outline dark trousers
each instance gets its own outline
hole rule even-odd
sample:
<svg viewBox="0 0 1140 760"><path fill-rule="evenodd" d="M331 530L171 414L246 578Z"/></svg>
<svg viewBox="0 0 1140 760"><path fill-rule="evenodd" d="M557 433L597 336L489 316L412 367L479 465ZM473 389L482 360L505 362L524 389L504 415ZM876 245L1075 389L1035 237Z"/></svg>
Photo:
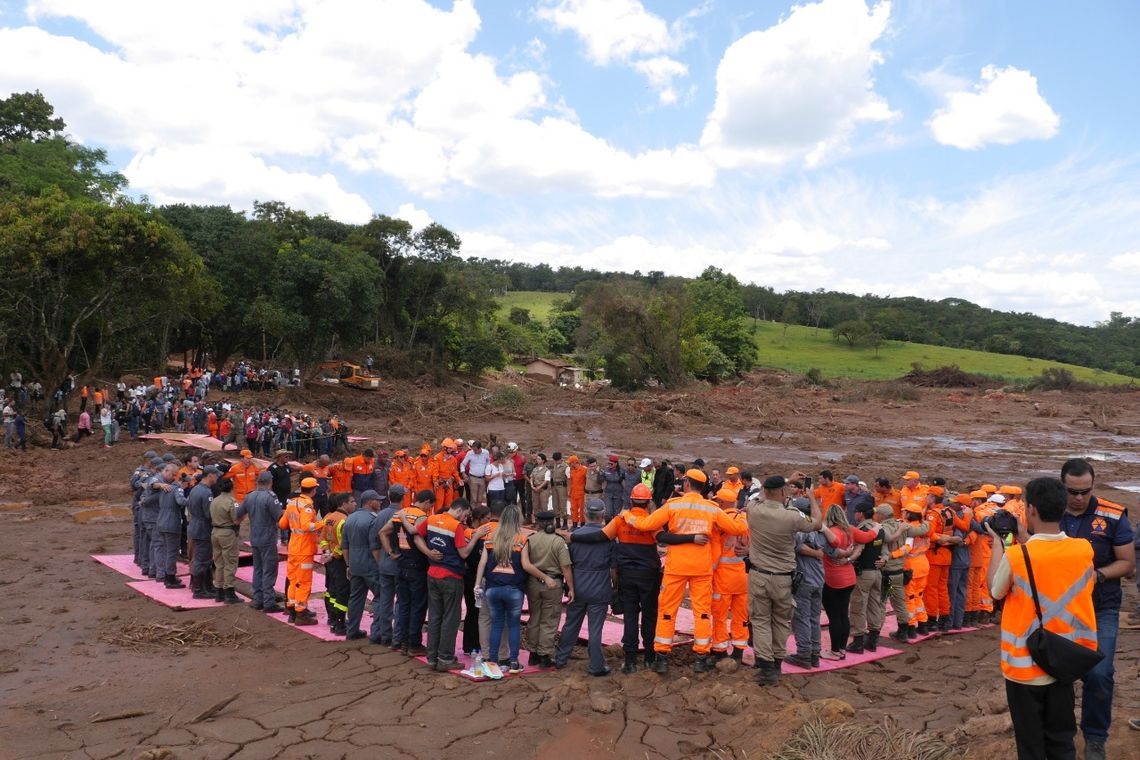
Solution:
<svg viewBox="0 0 1140 760"><path fill-rule="evenodd" d="M1083 677L1082 708L1080 727L1086 741L1107 741L1111 723L1115 668L1114 661L1119 628L1119 608L1096 609L1098 649L1106 656Z"/></svg>
<svg viewBox="0 0 1140 760"><path fill-rule="evenodd" d="M638 654L640 633L641 646L649 660L654 659L653 643L658 613L658 601L661 579L660 573L655 572L619 570L619 595L624 608L623 615L624 629L622 641L623 651L627 657L634 657Z"/></svg>
<svg viewBox="0 0 1140 760"><path fill-rule="evenodd" d="M396 594L397 599L393 635L393 641L402 643L408 646L420 647L423 643L423 628L428 606L427 580L426 569L401 568L397 577Z"/></svg>
<svg viewBox="0 0 1140 760"><path fill-rule="evenodd" d="M562 629L558 648L554 660L557 665L564 665L568 662L581 630L582 623L588 618L588 638L589 672L600 673L606 669L602 643L602 633L609 602L581 602L577 599L566 607L566 618Z"/></svg>
<svg viewBox="0 0 1140 760"><path fill-rule="evenodd" d="M326 587L325 598L327 610L332 621L347 613L350 590L350 585L347 575L345 559L335 557L325 564Z"/></svg>
<svg viewBox="0 0 1140 760"><path fill-rule="evenodd" d="M1072 685L1051 684L1044 686L1033 686L1017 683L1006 679L1006 694L1015 735L1018 760L1075 760L1076 755L1074 741L1076 726L1074 711L1074 690Z"/></svg>
<svg viewBox="0 0 1140 760"><path fill-rule="evenodd" d="M355 575L351 577L346 623L346 634L355 634L360 631L360 624L368 594L372 592L375 599L379 582L379 575Z"/></svg>
<svg viewBox="0 0 1140 760"><path fill-rule="evenodd" d="M516 503L518 492L516 486L516 482L513 480L509 480L505 482L504 499L504 503L508 505L512 505Z"/></svg>
<svg viewBox="0 0 1140 760"><path fill-rule="evenodd" d="M515 480L514 482L521 511L525 521L530 522L533 511L532 496L526 480Z"/></svg>
<svg viewBox="0 0 1140 760"><path fill-rule="evenodd" d="M195 538L193 541L194 550L190 569L192 577L212 571L213 557L212 542L210 538L202 539Z"/></svg>
<svg viewBox="0 0 1140 760"><path fill-rule="evenodd" d="M831 647L831 651L840 652L846 647L850 631L849 608L849 602L854 586L838 589L825 585L822 594L822 605L828 617L828 625Z"/></svg>
<svg viewBox="0 0 1140 760"><path fill-rule="evenodd" d="M142 551L142 528L141 513L140 508L136 505L132 505L133 529L133 537L134 559L135 564L140 567L145 567L146 560Z"/></svg>
<svg viewBox="0 0 1140 760"><path fill-rule="evenodd" d="M455 661L455 644L460 622L461 602L463 594L463 581L459 578L439 578L427 577L428 599L428 617L427 658L429 662L436 661L449 664Z"/></svg>
<svg viewBox="0 0 1140 760"><path fill-rule="evenodd" d="M462 629L462 649L466 654L481 647L479 623L479 617L480 609L476 607L476 603L474 590L477 573L477 564L469 564L464 581L464 598L465 612Z"/></svg>
<svg viewBox="0 0 1140 760"><path fill-rule="evenodd" d="M154 577L153 539L155 531L155 523L140 520L139 524L140 528L140 539L139 543L140 561L140 565L143 573L151 577Z"/></svg>
<svg viewBox="0 0 1140 760"><path fill-rule="evenodd" d="M266 546L251 546L253 563L252 599L254 603L267 607L276 604L276 593L275 586L277 578L279 558L275 544Z"/></svg>
<svg viewBox="0 0 1140 760"><path fill-rule="evenodd" d="M370 639L378 642L391 643L393 639L394 604L395 600L397 575L380 573L379 578L378 593L374 595L372 611L373 621L370 632Z"/></svg>
<svg viewBox="0 0 1140 760"><path fill-rule="evenodd" d="M169 575L176 575L177 562L179 545L179 534L175 532L155 531L156 540L152 539L153 551L157 563L157 567L152 566L152 570L159 579Z"/></svg>

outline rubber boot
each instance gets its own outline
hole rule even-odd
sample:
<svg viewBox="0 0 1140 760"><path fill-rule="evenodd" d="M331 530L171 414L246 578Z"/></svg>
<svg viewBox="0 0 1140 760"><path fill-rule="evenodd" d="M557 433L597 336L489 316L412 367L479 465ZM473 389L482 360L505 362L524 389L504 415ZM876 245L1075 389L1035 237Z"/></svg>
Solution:
<svg viewBox="0 0 1140 760"><path fill-rule="evenodd" d="M654 651L650 650L644 654L644 667L648 670L653 670L658 655Z"/></svg>
<svg viewBox="0 0 1140 760"><path fill-rule="evenodd" d="M907 632L908 640L912 641L917 639L919 634L917 626L915 624L911 624L908 628Z"/></svg>
<svg viewBox="0 0 1140 760"><path fill-rule="evenodd" d="M216 589L213 583L213 570L207 570L202 573L205 586L205 591L211 595L215 594Z"/></svg>
<svg viewBox="0 0 1140 760"><path fill-rule="evenodd" d="M729 656L733 659L742 664L742 660L744 652L743 648L734 648Z"/></svg>
<svg viewBox="0 0 1140 760"><path fill-rule="evenodd" d="M223 601L227 604L240 604L241 600L237 597L235 588L226 588L223 593L224 593Z"/></svg>
<svg viewBox="0 0 1140 760"><path fill-rule="evenodd" d="M620 672L627 675L635 673L637 669L636 655L632 655L626 654L625 656L624 663L621 668Z"/></svg>
<svg viewBox="0 0 1140 760"><path fill-rule="evenodd" d="M694 659L692 669L694 673L705 673L713 669L713 664L707 655L697 655Z"/></svg>
<svg viewBox="0 0 1140 760"><path fill-rule="evenodd" d="M215 594L212 590L207 589L204 574L200 573L198 575L198 587L191 596L196 599L210 599L214 598Z"/></svg>
<svg viewBox="0 0 1140 760"><path fill-rule="evenodd" d="M889 634L889 638L900 643L906 643L909 639L909 627L905 626Z"/></svg>
<svg viewBox="0 0 1140 760"><path fill-rule="evenodd" d="M316 616L311 610L303 610L295 615L294 625L301 626L306 626L315 625L319 622Z"/></svg>
<svg viewBox="0 0 1140 760"><path fill-rule="evenodd" d="M877 646L880 634L880 631L869 631L867 635L866 634L865 645L866 651L871 652L877 652Z"/></svg>
<svg viewBox="0 0 1140 760"><path fill-rule="evenodd" d="M165 576L164 585L166 589L181 589L186 587L185 584L178 580L177 576L173 574L168 574Z"/></svg>
<svg viewBox="0 0 1140 760"><path fill-rule="evenodd" d="M214 594L214 602L221 603L225 601L224 590L220 588L216 588Z"/></svg>
<svg viewBox="0 0 1140 760"><path fill-rule="evenodd" d="M189 590L191 591L194 598L199 598L197 595L202 588L202 581L199 573L191 573L189 577Z"/></svg>
<svg viewBox="0 0 1140 760"><path fill-rule="evenodd" d="M654 672L660 675L665 675L668 671L668 657L662 654L656 653L652 666L653 672Z"/></svg>
<svg viewBox="0 0 1140 760"><path fill-rule="evenodd" d="M938 630L942 632L947 632L950 628L950 616L941 616L939 619L939 626Z"/></svg>
<svg viewBox="0 0 1140 760"><path fill-rule="evenodd" d="M859 635L855 635L851 643L846 648L847 653L860 654L864 653L864 635L860 634Z"/></svg>
<svg viewBox="0 0 1140 760"><path fill-rule="evenodd" d="M761 686L772 686L778 683L779 674L774 660L758 660L759 673L757 677L757 683Z"/></svg>
<svg viewBox="0 0 1140 760"><path fill-rule="evenodd" d="M296 612L294 608L290 607L287 610L287 622L291 623L295 623L297 618Z"/></svg>

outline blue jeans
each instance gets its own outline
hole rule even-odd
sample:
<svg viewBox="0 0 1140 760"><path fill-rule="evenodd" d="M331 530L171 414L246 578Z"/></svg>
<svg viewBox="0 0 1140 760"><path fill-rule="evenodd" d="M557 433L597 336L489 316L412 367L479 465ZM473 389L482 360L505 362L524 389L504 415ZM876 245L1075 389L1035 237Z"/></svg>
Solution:
<svg viewBox="0 0 1140 760"><path fill-rule="evenodd" d="M1114 661L1119 623L1119 609L1096 610L1098 648L1105 658L1083 677L1083 689L1081 701L1081 720L1080 727L1086 741L1106 742L1109 734L1114 686Z"/></svg>
<svg viewBox="0 0 1140 760"><path fill-rule="evenodd" d="M252 599L255 604L259 603L266 607L276 606L277 600L275 586L277 580L279 561L279 556L275 544L266 546L251 546L253 563Z"/></svg>
<svg viewBox="0 0 1140 760"><path fill-rule="evenodd" d="M489 642L489 653L499 653L504 624L508 632L508 643L511 660L518 660L519 656L521 629L520 621L523 601L525 595L522 589L514 586L496 586L487 588L485 602L489 605L491 616L491 628Z"/></svg>
<svg viewBox="0 0 1140 760"><path fill-rule="evenodd" d="M392 643L393 638L393 627L394 607L397 579L396 575L385 574L381 573L378 577L377 593L374 594L372 609L373 620L370 633L370 640Z"/></svg>

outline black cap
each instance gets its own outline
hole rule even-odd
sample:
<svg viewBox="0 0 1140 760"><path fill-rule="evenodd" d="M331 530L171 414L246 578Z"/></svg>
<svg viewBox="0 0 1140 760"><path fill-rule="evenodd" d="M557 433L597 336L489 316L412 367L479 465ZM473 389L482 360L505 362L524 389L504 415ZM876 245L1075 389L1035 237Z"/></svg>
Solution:
<svg viewBox="0 0 1140 760"><path fill-rule="evenodd" d="M786 486L786 479L780 475L773 475L765 479L762 484L763 488L767 490L777 490Z"/></svg>
<svg viewBox="0 0 1140 760"><path fill-rule="evenodd" d="M536 520L541 521L553 521L557 516L555 511L551 510L545 510L547 511L542 511L535 514Z"/></svg>
<svg viewBox="0 0 1140 760"><path fill-rule="evenodd" d="M605 503L600 499L595 498L588 500L585 506L585 511L590 514L605 514Z"/></svg>

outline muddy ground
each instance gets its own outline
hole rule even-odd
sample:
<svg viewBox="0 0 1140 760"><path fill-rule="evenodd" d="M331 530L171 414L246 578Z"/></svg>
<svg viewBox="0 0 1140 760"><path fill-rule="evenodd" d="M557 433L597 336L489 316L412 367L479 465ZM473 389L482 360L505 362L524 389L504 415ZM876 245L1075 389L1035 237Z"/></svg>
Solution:
<svg viewBox="0 0 1140 760"><path fill-rule="evenodd" d="M969 757L1008 756L1013 748L998 665L996 629L922 643L901 656L827 675L784 677L777 689L760 690L749 671L694 675L676 667L665 680L652 674L588 678L582 658L563 671L483 685L425 672L422 666L367 642L326 644L243 607L173 613L125 587L123 578L88 559L89 554L130 552L130 523L113 511L128 504L127 477L147 444L126 443L107 451L89 442L64 450L0 451L0 758L337 758L435 758L472 757L761 758L770 755L809 717L879 723L888 715L902 726L943 739ZM896 477L912 467L964 487L981 481L1014 482L1056 471L1066 456L1094 456L1101 494L1134 508L1140 478L1140 393L1034 394L906 388L892 384L850 383L834 388L806 388L793 376L758 372L737 386L625 395L561 390L507 377L442 389L412 383L377 394L318 387L256 397L296 409L344 414L356 432L395 446L458 435L518 441L524 449L651 455L686 461L701 455L712 466L735 464L763 473L826 467L870 479L881 474ZM1117 655L1117 688L1110 758L1140 757L1140 732L1129 731L1125 718L1140 717L1140 632L1122 630ZM131 646L115 640L128 625L157 622L182 625L199 620L234 640L229 646ZM191 722L211 705L240 693L217 717ZM1137 602L1135 587L1127 585L1126 607Z"/></svg>

